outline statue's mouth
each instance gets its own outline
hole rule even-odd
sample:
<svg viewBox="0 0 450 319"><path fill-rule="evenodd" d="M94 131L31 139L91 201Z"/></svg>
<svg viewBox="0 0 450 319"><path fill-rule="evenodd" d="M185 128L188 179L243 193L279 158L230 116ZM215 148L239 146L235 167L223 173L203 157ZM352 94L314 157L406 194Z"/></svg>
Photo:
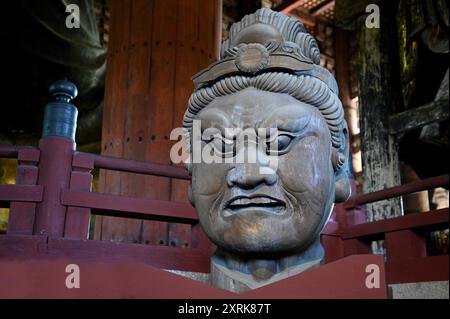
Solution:
<svg viewBox="0 0 450 319"><path fill-rule="evenodd" d="M258 194L250 196L237 196L232 198L225 204L224 215L225 217L233 215L244 212L252 211L267 212L265 213L279 214L283 212L286 207L286 204L283 200L266 195L261 195Z"/></svg>

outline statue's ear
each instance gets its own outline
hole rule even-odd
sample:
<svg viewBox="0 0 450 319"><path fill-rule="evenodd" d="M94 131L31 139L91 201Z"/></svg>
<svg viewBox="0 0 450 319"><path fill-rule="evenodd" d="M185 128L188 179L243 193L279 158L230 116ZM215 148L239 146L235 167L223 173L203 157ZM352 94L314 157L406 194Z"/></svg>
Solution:
<svg viewBox="0 0 450 319"><path fill-rule="evenodd" d="M341 146L339 149L333 148L332 161L335 174L335 203L340 203L346 201L351 195L351 188L350 179L352 174L350 164L351 166L349 146L348 130L345 121L342 128L341 141Z"/></svg>
<svg viewBox="0 0 450 319"><path fill-rule="evenodd" d="M192 167L191 154L189 154L188 158L184 161L184 165L187 170L189 174L192 178ZM192 189L192 181L190 181L188 188L188 199L191 204L195 207L194 199Z"/></svg>
<svg viewBox="0 0 450 319"><path fill-rule="evenodd" d="M351 194L351 186L349 178L348 177L346 178L342 178L338 180L336 180L335 185L335 203L340 203L344 202L350 198Z"/></svg>

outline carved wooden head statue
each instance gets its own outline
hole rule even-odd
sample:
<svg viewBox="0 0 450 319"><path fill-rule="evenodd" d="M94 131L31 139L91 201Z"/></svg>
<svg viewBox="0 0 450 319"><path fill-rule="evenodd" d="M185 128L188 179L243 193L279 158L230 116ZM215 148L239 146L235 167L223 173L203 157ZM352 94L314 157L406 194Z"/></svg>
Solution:
<svg viewBox="0 0 450 319"><path fill-rule="evenodd" d="M261 9L232 25L228 39L223 43L220 60L193 77L196 88L189 101L183 124L191 160L186 165L192 177L189 193L191 201L197 209L202 227L210 239L224 251L250 258L254 256L279 256L293 254L306 250L318 237L331 212L334 203L347 199L350 194L348 175L348 144L347 129L335 79L327 70L319 65L320 53L316 42L299 21L268 9ZM252 162L250 153L255 154Z"/></svg>

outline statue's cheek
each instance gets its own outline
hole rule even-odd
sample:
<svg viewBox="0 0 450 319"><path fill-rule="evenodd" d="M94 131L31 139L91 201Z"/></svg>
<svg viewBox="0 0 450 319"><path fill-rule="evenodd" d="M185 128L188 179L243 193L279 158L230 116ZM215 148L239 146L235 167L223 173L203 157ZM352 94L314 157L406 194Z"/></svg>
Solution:
<svg viewBox="0 0 450 319"><path fill-rule="evenodd" d="M321 150L316 144L304 143L295 147L288 153L280 157L279 160L278 175L283 186L296 192L312 191L317 187L321 185L323 179L328 172L329 162L327 166L327 154L320 154Z"/></svg>
<svg viewBox="0 0 450 319"><path fill-rule="evenodd" d="M226 179L228 169L225 164L207 164L204 163L200 164L194 164L194 167L192 177L192 185L194 192L199 194L206 195L213 195L219 192L223 188L223 184Z"/></svg>

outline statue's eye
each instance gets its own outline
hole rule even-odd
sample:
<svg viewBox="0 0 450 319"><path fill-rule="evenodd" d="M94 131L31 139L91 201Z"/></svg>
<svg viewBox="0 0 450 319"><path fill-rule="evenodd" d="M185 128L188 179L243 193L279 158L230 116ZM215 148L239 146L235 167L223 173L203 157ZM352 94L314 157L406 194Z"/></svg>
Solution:
<svg viewBox="0 0 450 319"><path fill-rule="evenodd" d="M222 136L221 139L221 146L220 144L221 150L221 155L224 157L235 156L236 150L236 142L234 137L234 139L232 138L230 139Z"/></svg>
<svg viewBox="0 0 450 319"><path fill-rule="evenodd" d="M286 149L289 145L292 139L290 136L284 135L280 135L277 140L277 149L278 151L282 151Z"/></svg>
<svg viewBox="0 0 450 319"><path fill-rule="evenodd" d="M296 136L287 134L280 134L273 140L267 143L267 154L272 155L280 155L285 153L288 151L292 141L294 140Z"/></svg>
<svg viewBox="0 0 450 319"><path fill-rule="evenodd" d="M223 157L234 156L235 152L235 140L233 139L229 139L219 134L215 134L212 136L210 136L202 138L202 139L206 144L210 144L214 150L215 153Z"/></svg>

